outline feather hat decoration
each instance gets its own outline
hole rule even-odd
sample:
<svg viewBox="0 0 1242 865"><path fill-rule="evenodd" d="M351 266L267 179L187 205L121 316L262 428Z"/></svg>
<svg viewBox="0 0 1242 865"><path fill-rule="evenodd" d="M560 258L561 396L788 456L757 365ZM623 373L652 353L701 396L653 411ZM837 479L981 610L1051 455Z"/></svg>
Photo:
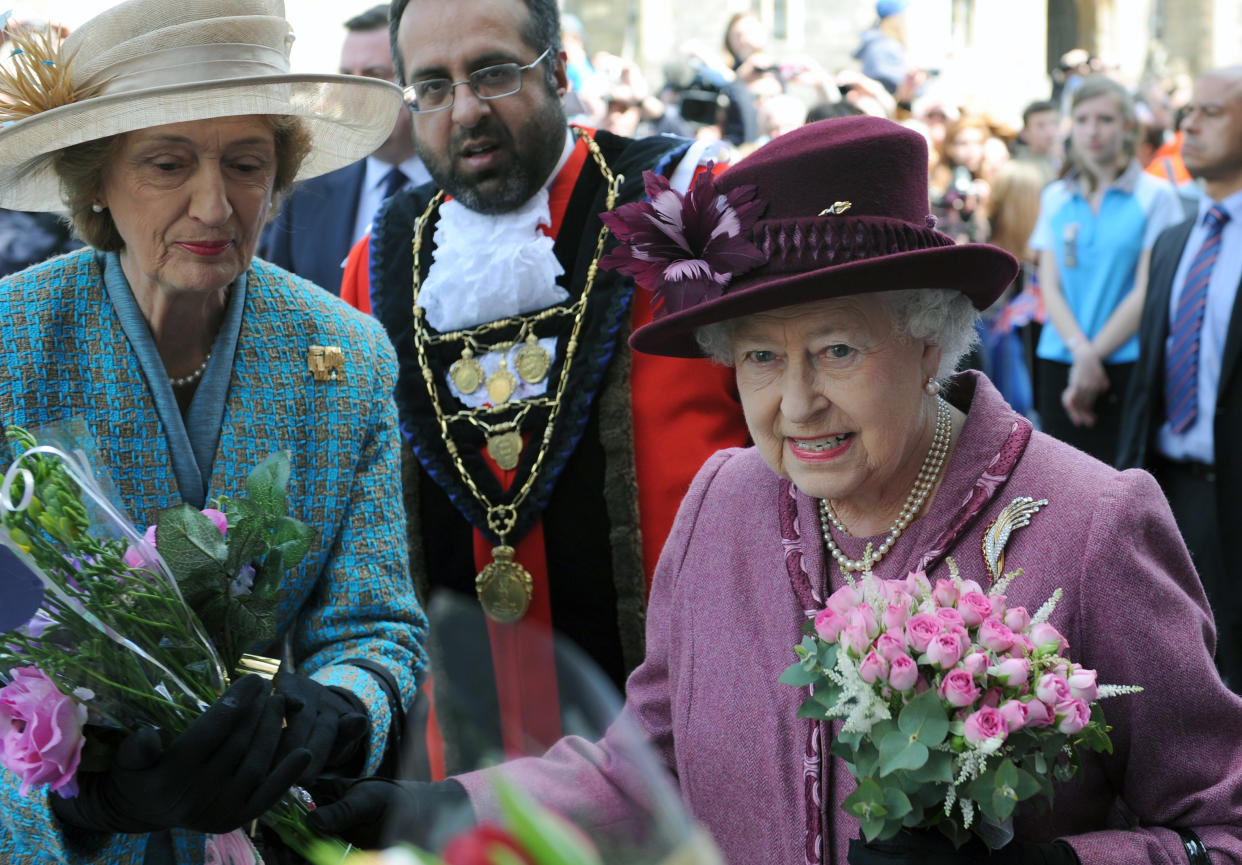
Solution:
<svg viewBox="0 0 1242 865"><path fill-rule="evenodd" d="M69 58L62 55L63 30L49 23L41 27L10 21L11 12L0 18L0 44L4 45L3 53L7 56L7 64L0 67L0 123L16 121L78 100L90 94L76 92L73 86Z"/></svg>

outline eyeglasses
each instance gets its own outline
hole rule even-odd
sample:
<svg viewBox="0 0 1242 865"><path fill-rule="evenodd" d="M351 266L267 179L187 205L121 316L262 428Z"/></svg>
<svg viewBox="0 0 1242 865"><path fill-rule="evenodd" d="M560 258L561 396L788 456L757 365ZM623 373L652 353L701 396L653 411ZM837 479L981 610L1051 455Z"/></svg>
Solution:
<svg viewBox="0 0 1242 865"><path fill-rule="evenodd" d="M448 78L434 78L415 82L403 88L404 99L409 110L416 114L430 113L450 108L455 102L455 88L460 85L468 85L475 96L481 100L492 100L515 94L521 90L523 73L538 66L552 52L549 47L535 60L529 64L506 63L485 67L470 73L466 80L455 82Z"/></svg>

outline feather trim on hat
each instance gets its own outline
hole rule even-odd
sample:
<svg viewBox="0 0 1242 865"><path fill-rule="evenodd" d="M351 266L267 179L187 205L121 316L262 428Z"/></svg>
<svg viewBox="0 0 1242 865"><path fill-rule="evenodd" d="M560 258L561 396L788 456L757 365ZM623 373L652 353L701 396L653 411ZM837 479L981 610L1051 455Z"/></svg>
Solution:
<svg viewBox="0 0 1242 865"><path fill-rule="evenodd" d="M90 95L88 90L74 91L71 73L71 58L63 56L61 30L50 24L38 29L19 23L9 24L8 13L0 21L0 41L12 46L8 52L12 69L0 67L0 123L14 122L75 101Z"/></svg>

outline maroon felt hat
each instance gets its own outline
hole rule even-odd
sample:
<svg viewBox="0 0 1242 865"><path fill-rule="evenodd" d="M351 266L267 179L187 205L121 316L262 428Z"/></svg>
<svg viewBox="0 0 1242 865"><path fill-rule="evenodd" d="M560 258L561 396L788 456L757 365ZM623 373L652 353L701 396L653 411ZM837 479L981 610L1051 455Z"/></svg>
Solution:
<svg viewBox="0 0 1242 865"><path fill-rule="evenodd" d="M824 120L783 135L721 173L701 172L683 198L661 176L645 174L649 200L620 207L604 218L621 244L599 262L629 274L653 290L654 320L630 336L633 348L657 355L692 357L702 355L692 335L697 327L735 317L822 299L893 289L946 288L962 291L979 310L988 307L1016 277L1019 262L1004 250L983 244L959 244L935 229L928 211L927 145L922 135L884 119L860 116Z"/></svg>

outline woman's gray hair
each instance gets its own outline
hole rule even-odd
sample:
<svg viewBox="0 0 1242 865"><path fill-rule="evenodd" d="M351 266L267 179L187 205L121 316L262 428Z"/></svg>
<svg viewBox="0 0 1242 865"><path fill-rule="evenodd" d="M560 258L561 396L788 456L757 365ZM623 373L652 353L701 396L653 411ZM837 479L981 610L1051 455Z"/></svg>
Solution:
<svg viewBox="0 0 1242 865"><path fill-rule="evenodd" d="M937 376L943 385L955 371L958 364L975 343L977 336L975 327L978 313L968 297L955 289L910 289L880 292L878 296L888 309L896 333L900 338L925 341L941 348L941 358ZM733 334L738 318L701 326L695 330L695 338L701 350L716 363L733 366Z"/></svg>

